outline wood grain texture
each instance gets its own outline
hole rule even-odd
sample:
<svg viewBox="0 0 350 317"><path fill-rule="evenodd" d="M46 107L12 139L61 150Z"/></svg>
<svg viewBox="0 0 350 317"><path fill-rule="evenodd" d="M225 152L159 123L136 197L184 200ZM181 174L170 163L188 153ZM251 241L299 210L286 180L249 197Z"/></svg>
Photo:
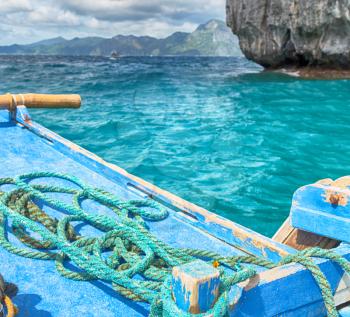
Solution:
<svg viewBox="0 0 350 317"><path fill-rule="evenodd" d="M219 295L220 275L220 271L202 260L196 260L196 261L179 266L173 268L172 275L172 287L173 297L178 307L184 311L194 314L205 313L213 307Z"/></svg>
<svg viewBox="0 0 350 317"><path fill-rule="evenodd" d="M298 250L303 250L307 248L314 247L319 247L325 249L329 249L337 247L340 243L340 241L318 235L310 232L304 231L300 229L294 228L291 224L289 216L287 219L273 237L274 241L285 244Z"/></svg>
<svg viewBox="0 0 350 317"><path fill-rule="evenodd" d="M58 95L38 94L34 94L31 93L27 94L20 94L14 95L8 94L4 95L0 95L0 108L5 108L10 110L14 109L18 105L24 105L29 108L79 108L81 105L81 99L80 95L73 94L69 95Z"/></svg>

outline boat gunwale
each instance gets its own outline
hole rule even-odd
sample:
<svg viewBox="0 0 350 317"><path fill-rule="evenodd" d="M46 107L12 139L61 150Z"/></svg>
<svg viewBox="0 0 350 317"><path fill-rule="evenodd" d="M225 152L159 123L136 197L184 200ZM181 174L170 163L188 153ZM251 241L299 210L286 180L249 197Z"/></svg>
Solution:
<svg viewBox="0 0 350 317"><path fill-rule="evenodd" d="M222 240L235 247L255 254L260 250L260 255L266 256L277 261L280 257L297 251L294 249L274 241L264 236L204 209L133 175L116 165L107 162L103 159L31 120L26 108L21 106L17 114L16 121L19 125L26 128L40 137L44 138L58 151L112 181L125 186L130 185L143 192L150 197L178 210L185 215L184 220L216 238ZM249 296L269 296L268 292L273 288L278 292L285 292L285 287L292 290L295 285L300 286L299 280L295 279L296 274L307 279L312 278L311 273L299 264L289 264L274 269L261 272L254 278L247 283L240 283L244 290L242 300L237 305L231 308L230 315L243 316L249 308ZM316 263L325 271L326 276L333 279L335 297L337 304L343 304L350 295L350 279L340 271L340 267L329 260L317 259ZM312 293L311 297L304 294L298 295L298 306L293 308L293 313L307 310L310 316L319 316L311 312L316 307L322 310L323 304L321 294L316 283L312 283L303 291ZM268 316L274 316L278 314L291 312L291 301L295 301L294 297L290 295L290 300L284 298L282 302L278 302L278 307L274 309L264 306L268 312ZM348 244L343 243L334 250L350 261L350 248ZM256 309L261 309L258 304ZM261 310L255 313L263 313ZM232 237L236 239L232 242ZM243 305L242 311L240 305Z"/></svg>
<svg viewBox="0 0 350 317"><path fill-rule="evenodd" d="M40 137L45 139L57 150L63 154L70 157L86 167L94 171L115 182L115 181L126 186L131 186L170 208L180 212L184 215L181 219L202 230L216 238L223 241L236 248L250 254L266 257L275 262L279 261L281 257L296 252L296 250L286 245L284 245L254 231L218 215L181 198L146 181L141 178L131 174L117 165L108 162L91 152L57 134L32 120L25 106L18 106L15 118L16 123L26 128Z"/></svg>

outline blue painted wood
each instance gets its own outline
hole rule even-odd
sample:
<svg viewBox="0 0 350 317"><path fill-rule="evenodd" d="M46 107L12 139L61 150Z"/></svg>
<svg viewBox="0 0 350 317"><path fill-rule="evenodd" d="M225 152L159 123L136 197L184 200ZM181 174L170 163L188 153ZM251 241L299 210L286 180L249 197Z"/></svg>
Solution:
<svg viewBox="0 0 350 317"><path fill-rule="evenodd" d="M245 285L241 299L233 310L230 311L230 316L238 317L255 316L283 316L292 317L297 316L320 317L326 316L326 312L320 291L310 272L302 266L298 264L285 266L261 273L250 281L249 284ZM315 259L321 270L325 275L331 286L334 295L336 290L341 291L340 286L340 282L344 275L343 271L338 265L327 260L319 259ZM350 245L343 244L336 249L335 251L350 261ZM338 302L336 295L336 302Z"/></svg>
<svg viewBox="0 0 350 317"><path fill-rule="evenodd" d="M179 308L184 311L196 314L206 312L213 307L219 295L220 273L217 269L203 261L199 260L189 263L173 268L172 277L172 290L174 299L178 307Z"/></svg>
<svg viewBox="0 0 350 317"><path fill-rule="evenodd" d="M176 247L189 247L212 250L224 255L245 254L241 250L245 248L250 253L266 256L276 261L281 255L294 251L290 248L285 247L251 231L206 211L143 181L110 164L36 124L29 121L23 116L16 118L22 124L18 125L8 121L8 113L0 111L1 159L0 176L10 176L45 169L67 173L72 173L87 182L111 191L124 199L152 196L169 206L170 217L163 222L148 222L151 231L167 243ZM102 311L104 316L147 316L149 312L148 305L131 302L116 294L109 285L99 281L93 282L77 282L65 279L58 275L53 263L21 258L0 250L0 272L4 274L6 279L19 285L20 293L15 298L15 303L23 309L18 317L31 316L49 317L66 316L100 316ZM320 293L309 272L299 265L289 265L270 271L260 270L258 275L247 284L240 285L241 296L236 306L230 306L230 316L323 316L325 312ZM333 290L338 288L343 273L339 267L329 261L319 260L320 267L330 281ZM87 210L113 216L106 208L87 201L84 206ZM346 244L336 249L343 255L350 259L350 249ZM85 226L81 228L81 233L92 233L91 228ZM43 206L45 211L52 212L47 206ZM60 199L64 200L68 198L61 194Z"/></svg>
<svg viewBox="0 0 350 317"><path fill-rule="evenodd" d="M349 198L350 192L348 188L346 177L334 182L330 181L327 183L317 183L300 188L295 192L291 209L291 222L293 227L318 234L319 235L346 242L350 242L350 236L348 233L350 230L350 207Z"/></svg>
<svg viewBox="0 0 350 317"><path fill-rule="evenodd" d="M191 225L199 228L231 244L237 248L244 250L254 255L266 257L275 262L278 262L282 256L295 252L295 250L285 245L276 242L266 237L197 206L186 201L138 178L128 173L117 166L107 163L95 155L64 139L51 131L33 122L24 120L20 115L16 120L35 133L48 140L51 144L53 148L77 161L88 168L119 184L124 187L132 186L136 188L173 209L182 212L192 217L180 217L185 221L189 222Z"/></svg>
<svg viewBox="0 0 350 317"><path fill-rule="evenodd" d="M340 317L350 317L350 307L345 307L341 309L340 308L339 313Z"/></svg>
<svg viewBox="0 0 350 317"><path fill-rule="evenodd" d="M103 317L128 316L149 316L149 306L142 303L136 303L120 296L107 284L101 281L85 282L74 281L62 277L57 273L54 262L27 259L11 254L0 248L0 272L4 275L5 279L18 285L20 292L13 300L21 309L19 317L33 316L40 317L79 316L99 316L103 313ZM68 150L63 153L47 138L38 135L19 125L9 122L7 114L0 111L0 136L1 140L0 155L0 177L12 176L33 171L47 170L73 174L88 183L112 192L124 199L137 199L144 197L144 193L134 189L130 190L127 181L118 181L117 175L113 178L104 176L103 170L99 173L83 164L74 156L70 156ZM192 226L186 221L175 216L176 212L169 208L170 215L165 221L147 223L151 232L164 241L174 247L193 248L212 250L224 255L241 255L245 253L207 233ZM83 205L86 210L115 217L115 214L106 208L90 201L85 201ZM82 234L100 234L89 226L83 226L79 229ZM47 206L43 206L43 210L58 218L62 217L61 213L55 211ZM69 198L65 195L57 194L55 197L67 202ZM10 234L11 241L17 243L15 238ZM61 185L68 185L63 181ZM50 180L54 184L54 180Z"/></svg>

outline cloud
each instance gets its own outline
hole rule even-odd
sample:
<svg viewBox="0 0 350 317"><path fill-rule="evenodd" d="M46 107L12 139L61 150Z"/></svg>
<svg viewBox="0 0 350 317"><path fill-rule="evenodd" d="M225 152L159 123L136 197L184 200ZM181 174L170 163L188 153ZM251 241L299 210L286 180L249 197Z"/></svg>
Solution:
<svg viewBox="0 0 350 317"><path fill-rule="evenodd" d="M32 25L39 24L52 25L56 26L60 25L69 26L76 26L81 24L81 20L79 16L71 12L66 10L62 10L58 8L46 6L42 6L30 12L27 17L27 22L34 24Z"/></svg>
<svg viewBox="0 0 350 317"><path fill-rule="evenodd" d="M16 42L23 43L28 43L46 38L61 36L68 38L91 35L109 37L119 34L149 35L159 37L164 37L176 31L192 31L199 23L203 23L212 18L219 18L224 19L225 11L225 0L149 0L145 1L135 0L14 0L0 1L0 29L8 28L8 32L0 38L0 44L8 44Z"/></svg>
<svg viewBox="0 0 350 317"><path fill-rule="evenodd" d="M29 0L6 0L0 2L0 16L6 14L16 12L23 12L30 11L32 8L32 6Z"/></svg>
<svg viewBox="0 0 350 317"><path fill-rule="evenodd" d="M225 1L221 0L150 0L142 2L138 0L87 0L83 1L77 0L62 0L60 5L81 15L90 15L102 20L115 21L137 21L151 19L172 21L191 19L192 21L197 19L203 22L202 18L211 17L223 17L225 9Z"/></svg>

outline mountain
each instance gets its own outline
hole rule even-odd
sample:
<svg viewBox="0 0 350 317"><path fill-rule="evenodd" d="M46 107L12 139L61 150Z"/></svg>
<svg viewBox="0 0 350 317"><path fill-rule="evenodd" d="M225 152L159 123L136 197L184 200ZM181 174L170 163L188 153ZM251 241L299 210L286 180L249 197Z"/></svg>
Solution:
<svg viewBox="0 0 350 317"><path fill-rule="evenodd" d="M164 56L168 55L175 56L242 56L237 37L230 30L223 21L217 20L211 20L206 23L200 25L193 33L177 32L165 38L161 39L148 36L118 35L112 38L93 37L79 38L75 38L71 40L67 40L61 37L45 40L27 45L20 45L16 44L8 46L0 46L0 54L47 55L70 55L77 56L81 55L98 56L110 56L114 50L123 56Z"/></svg>

